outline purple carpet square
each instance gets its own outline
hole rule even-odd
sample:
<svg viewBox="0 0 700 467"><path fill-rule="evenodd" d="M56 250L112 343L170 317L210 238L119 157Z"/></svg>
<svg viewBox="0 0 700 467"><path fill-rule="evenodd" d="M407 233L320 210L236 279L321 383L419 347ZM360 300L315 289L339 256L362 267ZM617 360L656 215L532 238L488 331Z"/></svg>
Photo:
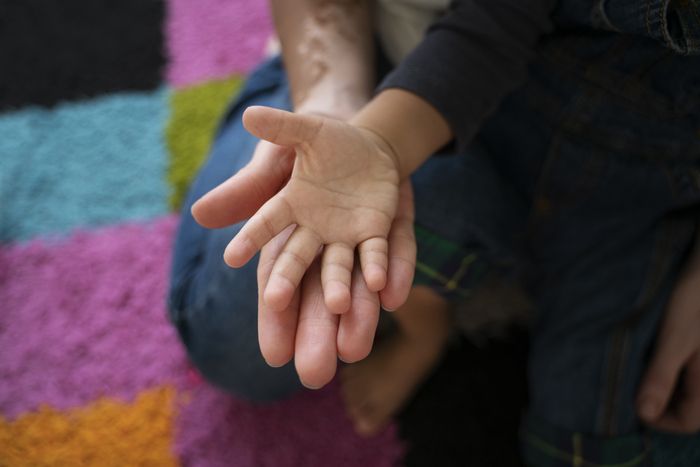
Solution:
<svg viewBox="0 0 700 467"><path fill-rule="evenodd" d="M63 240L46 241L36 240L23 244L0 248L0 372L0 413L11 418L46 403L60 410L82 405L102 396L110 396L130 400L143 389L185 380L187 372L187 360L173 329L166 319L165 297L171 245L176 219L168 216L149 224L122 225L89 232L77 232Z"/></svg>
<svg viewBox="0 0 700 467"><path fill-rule="evenodd" d="M272 26L268 10L267 2L258 0L169 0L166 27L166 36L169 58L168 79L171 84L180 87L248 72L263 56L266 43L271 34Z"/></svg>
<svg viewBox="0 0 700 467"><path fill-rule="evenodd" d="M397 438L396 429L393 425L375 437L362 438L355 434L351 423L345 414L339 392L338 383L333 383L320 391L305 391L288 400L266 405L254 405L236 400L204 384L193 390L191 401L181 408L176 433L177 444L176 450L183 465L194 467L221 467L234 465L238 467L358 467L389 467L398 465L404 448Z"/></svg>

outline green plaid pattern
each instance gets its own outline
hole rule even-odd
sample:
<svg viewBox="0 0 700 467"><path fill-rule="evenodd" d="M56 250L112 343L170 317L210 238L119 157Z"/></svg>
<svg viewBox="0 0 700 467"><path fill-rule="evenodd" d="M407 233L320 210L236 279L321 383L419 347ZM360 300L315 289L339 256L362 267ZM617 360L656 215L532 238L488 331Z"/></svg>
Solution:
<svg viewBox="0 0 700 467"><path fill-rule="evenodd" d="M552 427L541 421L528 416L520 434L523 457L526 465L534 467L646 467L651 466L651 442L648 436L639 434L611 437L593 437Z"/></svg>
<svg viewBox="0 0 700 467"><path fill-rule="evenodd" d="M418 248L417 254L416 273L414 281L414 285L426 285L432 287L449 299L468 297L474 288L488 272L489 268L488 262L479 254L476 245L471 249L469 245L461 246L435 234L426 228L416 225L415 231Z"/></svg>

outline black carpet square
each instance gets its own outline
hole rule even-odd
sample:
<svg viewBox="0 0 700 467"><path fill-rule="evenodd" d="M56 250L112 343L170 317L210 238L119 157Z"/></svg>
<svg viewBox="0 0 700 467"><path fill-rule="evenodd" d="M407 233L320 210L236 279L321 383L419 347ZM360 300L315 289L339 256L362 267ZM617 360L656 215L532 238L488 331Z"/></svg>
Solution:
<svg viewBox="0 0 700 467"><path fill-rule="evenodd" d="M51 106L62 100L80 99L121 90L144 90L156 88L160 84L165 61L163 27L165 6L160 0L1 0L0 5L0 109L17 108L30 104Z"/></svg>

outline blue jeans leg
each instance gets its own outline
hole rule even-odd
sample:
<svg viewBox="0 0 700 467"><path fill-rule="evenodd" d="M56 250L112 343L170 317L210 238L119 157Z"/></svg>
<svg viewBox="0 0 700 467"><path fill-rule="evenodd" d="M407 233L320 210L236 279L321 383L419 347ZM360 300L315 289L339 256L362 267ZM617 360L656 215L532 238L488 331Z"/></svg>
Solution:
<svg viewBox="0 0 700 467"><path fill-rule="evenodd" d="M238 171L249 162L257 142L241 125L241 114L248 105L261 105L289 109L288 92L279 60L273 60L260 67L249 79L239 98L222 124L207 161L196 177L183 208L174 250L169 301L170 317L176 327L192 361L206 379L237 396L254 401L266 401L280 399L299 390L301 386L292 363L280 368L270 368L260 354L257 336L257 288L256 277L257 257L240 269L229 268L223 261L222 255L226 245L242 227L242 223L221 229L211 230L199 226L191 216L190 209L194 201Z"/></svg>

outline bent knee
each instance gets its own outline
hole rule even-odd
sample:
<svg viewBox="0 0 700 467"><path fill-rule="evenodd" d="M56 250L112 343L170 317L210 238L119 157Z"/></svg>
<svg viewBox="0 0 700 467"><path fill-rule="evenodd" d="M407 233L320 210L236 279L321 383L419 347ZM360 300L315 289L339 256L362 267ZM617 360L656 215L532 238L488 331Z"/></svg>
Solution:
<svg viewBox="0 0 700 467"><path fill-rule="evenodd" d="M271 402L288 398L302 388L292 363L279 368L273 368L268 366L263 362L254 361L217 355L195 356L191 354L191 360L207 381L235 396L253 402Z"/></svg>
<svg viewBox="0 0 700 467"><path fill-rule="evenodd" d="M210 322L206 315L198 314L193 317L181 317L174 323L191 361L207 381L237 397L256 402L269 402L286 398L302 388L292 362L278 368L269 367L260 353L255 322L221 323L217 325Z"/></svg>

